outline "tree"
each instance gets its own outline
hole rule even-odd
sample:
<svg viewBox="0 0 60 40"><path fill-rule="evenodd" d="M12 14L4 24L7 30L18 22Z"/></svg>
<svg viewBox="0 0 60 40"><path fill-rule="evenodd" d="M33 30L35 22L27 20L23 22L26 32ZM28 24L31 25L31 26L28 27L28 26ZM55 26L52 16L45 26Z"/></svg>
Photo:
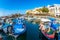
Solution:
<svg viewBox="0 0 60 40"><path fill-rule="evenodd" d="M36 10L36 11L41 12L41 8L37 9Z"/></svg>
<svg viewBox="0 0 60 40"><path fill-rule="evenodd" d="M42 10L42 12L47 12L48 13L49 12L48 8L44 7L40 10Z"/></svg>
<svg viewBox="0 0 60 40"><path fill-rule="evenodd" d="M27 12L26 15L29 15L29 12Z"/></svg>
<svg viewBox="0 0 60 40"><path fill-rule="evenodd" d="M26 12L26 15L31 15L33 11L31 10L30 10Z"/></svg>

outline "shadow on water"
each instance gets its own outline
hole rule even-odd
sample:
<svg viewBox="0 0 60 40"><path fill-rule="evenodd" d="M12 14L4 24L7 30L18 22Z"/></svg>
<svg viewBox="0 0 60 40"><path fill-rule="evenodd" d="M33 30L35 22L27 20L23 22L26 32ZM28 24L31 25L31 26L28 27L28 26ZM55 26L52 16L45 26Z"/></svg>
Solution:
<svg viewBox="0 0 60 40"><path fill-rule="evenodd" d="M38 24L33 24L30 22L28 22L26 21L27 33L27 40L39 40L39 30L38 27L39 29Z"/></svg>

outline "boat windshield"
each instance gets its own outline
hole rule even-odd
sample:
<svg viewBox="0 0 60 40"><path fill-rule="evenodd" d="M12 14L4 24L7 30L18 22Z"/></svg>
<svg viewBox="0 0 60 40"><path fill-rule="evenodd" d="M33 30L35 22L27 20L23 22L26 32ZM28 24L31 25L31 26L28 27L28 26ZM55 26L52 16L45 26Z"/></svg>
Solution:
<svg viewBox="0 0 60 40"><path fill-rule="evenodd" d="M44 22L44 24L42 25L44 25L46 29L50 27L51 25L51 23L49 22Z"/></svg>

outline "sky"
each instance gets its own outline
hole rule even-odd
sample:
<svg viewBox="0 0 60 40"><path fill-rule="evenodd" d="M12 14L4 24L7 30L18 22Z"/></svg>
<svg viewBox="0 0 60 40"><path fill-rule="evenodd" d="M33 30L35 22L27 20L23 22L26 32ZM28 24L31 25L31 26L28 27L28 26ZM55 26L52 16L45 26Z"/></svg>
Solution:
<svg viewBox="0 0 60 40"><path fill-rule="evenodd" d="M18 13L25 14L26 9L27 10L31 10L38 7L50 5L56 4L60 4L60 0L0 0L0 16L4 15L2 16L7 15Z"/></svg>

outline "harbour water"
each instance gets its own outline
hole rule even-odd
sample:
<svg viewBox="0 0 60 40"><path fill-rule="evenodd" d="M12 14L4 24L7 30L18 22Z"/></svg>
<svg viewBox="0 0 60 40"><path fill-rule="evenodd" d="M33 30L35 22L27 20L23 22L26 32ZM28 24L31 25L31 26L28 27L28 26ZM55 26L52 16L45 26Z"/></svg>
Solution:
<svg viewBox="0 0 60 40"><path fill-rule="evenodd" d="M39 28L38 24L33 24L30 22L26 22L27 32L27 40L39 40L39 29L37 28Z"/></svg>
<svg viewBox="0 0 60 40"><path fill-rule="evenodd" d="M26 21L24 22L26 26L26 32L25 33L20 35L20 36L17 37L17 40L41 40L41 39L42 36L41 35L43 34L40 32L39 31L39 24L34 24L31 22ZM12 36L7 36L5 33L1 32L0 33L1 34L3 35L3 40L14 40L14 37ZM39 37L39 33L40 35L41 36L40 39ZM45 36L43 36L43 37L44 37ZM59 37L60 39L60 36Z"/></svg>

